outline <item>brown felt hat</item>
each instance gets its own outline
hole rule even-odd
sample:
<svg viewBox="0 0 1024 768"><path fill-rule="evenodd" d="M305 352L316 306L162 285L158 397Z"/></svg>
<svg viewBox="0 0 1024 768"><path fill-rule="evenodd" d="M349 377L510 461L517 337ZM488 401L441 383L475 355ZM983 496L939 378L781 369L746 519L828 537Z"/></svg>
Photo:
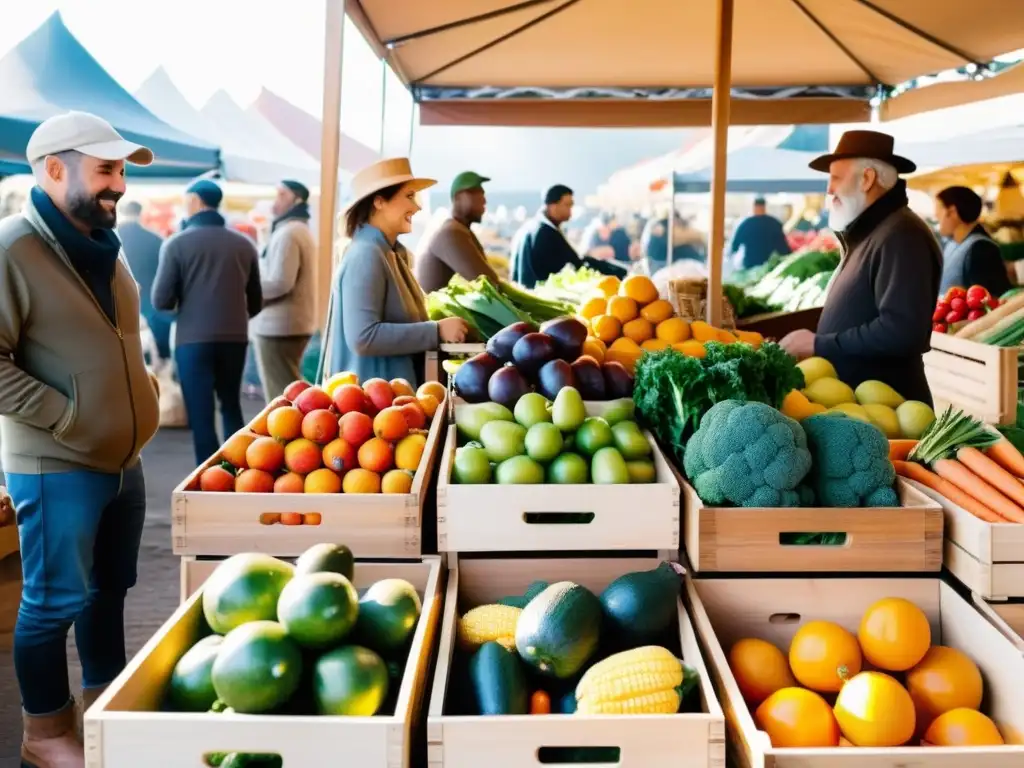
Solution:
<svg viewBox="0 0 1024 768"><path fill-rule="evenodd" d="M832 162L840 159L863 158L879 160L892 165L899 174L913 173L918 166L910 160L894 154L894 138L888 134L867 130L851 130L843 134L834 152L820 156L809 163L810 169L828 173Z"/></svg>

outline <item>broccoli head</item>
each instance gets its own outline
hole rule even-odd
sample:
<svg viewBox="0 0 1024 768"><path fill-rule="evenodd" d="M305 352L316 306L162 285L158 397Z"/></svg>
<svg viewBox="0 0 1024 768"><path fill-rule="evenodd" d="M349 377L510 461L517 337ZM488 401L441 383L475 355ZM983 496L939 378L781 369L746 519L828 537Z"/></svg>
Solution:
<svg viewBox="0 0 1024 768"><path fill-rule="evenodd" d="M838 413L812 415L802 421L813 461L813 466L809 480L819 503L827 507L880 507L899 506L899 499L894 487L895 471L889 457L889 446L885 435L872 424Z"/></svg>
<svg viewBox="0 0 1024 768"><path fill-rule="evenodd" d="M763 507L796 507L809 502L808 489L799 486L811 468L811 460L806 437L800 424L765 403L725 400L711 407L704 415L697 430L687 443L684 455L684 469L698 495L705 504L720 506Z"/></svg>

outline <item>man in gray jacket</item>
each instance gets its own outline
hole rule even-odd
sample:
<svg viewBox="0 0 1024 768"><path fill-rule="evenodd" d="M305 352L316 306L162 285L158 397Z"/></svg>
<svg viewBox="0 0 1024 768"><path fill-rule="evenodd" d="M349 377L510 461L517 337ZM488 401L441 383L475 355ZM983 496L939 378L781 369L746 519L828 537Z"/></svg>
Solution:
<svg viewBox="0 0 1024 768"><path fill-rule="evenodd" d="M165 241L152 291L152 303L157 310L176 311L175 347L174 354L193 439L196 462L201 463L215 453L220 445L215 425L215 395L220 404L224 439L243 427L240 394L248 341L248 321L263 308L257 250L248 237L225 226L225 218L217 211L223 196L221 189L212 181L201 179L186 189L186 202L189 214L182 230Z"/></svg>
<svg viewBox="0 0 1024 768"><path fill-rule="evenodd" d="M299 182L286 180L280 183L273 206L274 219L268 244L260 258L259 267L264 308L251 322L250 331L265 397L269 400L281 394L290 382L301 378L300 366L303 353L317 325L315 285L316 259L316 244L309 226L308 189Z"/></svg>

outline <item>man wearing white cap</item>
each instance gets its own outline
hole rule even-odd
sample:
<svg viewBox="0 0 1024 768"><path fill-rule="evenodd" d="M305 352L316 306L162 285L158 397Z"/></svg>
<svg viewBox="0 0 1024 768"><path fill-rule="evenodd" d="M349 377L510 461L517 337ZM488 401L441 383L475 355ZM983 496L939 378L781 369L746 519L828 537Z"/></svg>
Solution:
<svg viewBox="0 0 1024 768"><path fill-rule="evenodd" d="M150 165L152 151L124 139L108 122L88 113L72 112L47 119L31 134L26 153L37 183L22 214L0 221L0 425L6 482L17 509L23 573L23 593L14 635L14 660L24 709L23 766L82 766L84 761L67 674L66 638L73 623L83 674L85 709L125 666L123 613L125 594L134 584L147 500L140 451L157 431L159 415L157 389L145 366L139 332L140 296L114 233L117 201L125 194L124 164Z"/></svg>

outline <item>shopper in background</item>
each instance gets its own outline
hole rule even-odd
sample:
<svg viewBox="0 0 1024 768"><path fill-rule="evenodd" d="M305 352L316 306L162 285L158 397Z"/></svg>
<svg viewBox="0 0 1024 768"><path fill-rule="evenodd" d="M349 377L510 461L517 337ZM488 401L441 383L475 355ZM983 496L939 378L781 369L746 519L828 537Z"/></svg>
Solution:
<svg viewBox="0 0 1024 768"><path fill-rule="evenodd" d="M268 243L259 261L259 272L262 289L263 309L250 323L250 331L254 345L256 360L265 397L268 401L282 393L289 383L301 378L300 365L304 350L317 327L316 304L316 244L309 225L309 190L299 182L285 180L279 185L272 209L274 218Z"/></svg>
<svg viewBox="0 0 1024 768"><path fill-rule="evenodd" d="M767 213L765 198L759 197L754 200L752 214L741 221L734 232L729 251L730 255L734 256L738 253L742 252L742 261L734 265L739 269L748 269L759 266L768 261L773 254L786 255L792 253L780 221Z"/></svg>
<svg viewBox="0 0 1024 768"><path fill-rule="evenodd" d="M622 266L630 266L634 256L639 257L641 252L639 246L634 248L630 237L625 228L618 221L613 213L603 212L594 217L582 234L580 244L580 252L592 258L619 262Z"/></svg>
<svg viewBox="0 0 1024 768"><path fill-rule="evenodd" d="M361 382L376 377L387 379L404 378L415 386L423 380L424 352L437 349L440 343L462 343L469 329L461 318L445 318L436 322L429 320L422 291L413 274L407 251L397 239L412 230L412 218L421 208L416 199L417 193L434 185L435 181L414 176L407 158L382 160L360 171L352 180L353 199L344 212L349 243L335 276L328 308L325 336L316 380L320 381L343 370L355 373Z"/></svg>
<svg viewBox="0 0 1024 768"><path fill-rule="evenodd" d="M486 197L482 184L491 180L470 170L456 176L451 185L450 196L452 207L450 215L426 240L415 260L415 275L422 289L428 293L445 287L454 275L458 274L467 280L472 280L482 275L496 285L500 282L497 274L487 261L485 249L470 227L482 221L486 208Z"/></svg>
<svg viewBox="0 0 1024 768"><path fill-rule="evenodd" d="M122 244L128 264L139 288L142 315L145 319L154 338L160 357L165 360L170 358L170 333L172 318L166 313L155 310L151 300L151 293L159 262L160 249L163 243L163 238L143 225L140 220L143 209L141 203L133 200L122 205L120 213L121 221L117 229L117 234Z"/></svg>
<svg viewBox="0 0 1024 768"><path fill-rule="evenodd" d="M248 342L248 322L263 308L257 250L245 235L226 227L225 219L218 211L223 195L219 185L202 178L186 190L187 217L182 230L165 241L152 291L152 303L158 309L175 312L174 354L193 439L196 462L201 463L214 454L222 442L218 437L215 422L216 400L220 406L224 439L243 427L240 392Z"/></svg>
<svg viewBox="0 0 1024 768"><path fill-rule="evenodd" d="M981 285L993 296L998 297L1010 290L1011 284L998 245L989 235L979 220L982 214L983 204L982 198L969 188L962 186L951 186L938 193L935 200L935 213L940 234L948 239L944 247L942 276L938 295L944 295L949 288L957 286L967 288L974 285Z"/></svg>
<svg viewBox="0 0 1024 768"><path fill-rule="evenodd" d="M81 768L85 761L69 686L66 643L72 623L82 670L84 710L125 667L124 600L136 582L138 557L146 511L146 488L140 452L158 429L159 414L157 389L145 366L140 336L139 289L121 255L121 244L114 233L117 201L125 194L124 164L150 165L152 151L123 139L109 123L89 113L69 112L41 122L28 140L27 157L36 181L23 212L0 221L0 418L5 476L16 509L21 554L22 594L14 636L14 661L24 713L21 765Z"/></svg>

